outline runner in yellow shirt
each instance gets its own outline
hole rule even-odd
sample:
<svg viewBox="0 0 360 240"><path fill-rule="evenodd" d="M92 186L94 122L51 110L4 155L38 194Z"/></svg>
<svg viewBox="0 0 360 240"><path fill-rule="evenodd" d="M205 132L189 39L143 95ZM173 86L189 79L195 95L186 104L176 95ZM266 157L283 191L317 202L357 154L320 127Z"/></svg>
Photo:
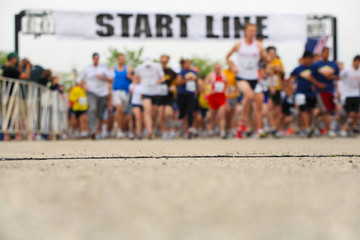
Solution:
<svg viewBox="0 0 360 240"><path fill-rule="evenodd" d="M270 117L271 117L271 121L270 126L274 129L278 128L280 123L279 122L281 118L281 111L282 105L281 92L283 88L282 83L283 78L285 74L284 68L282 62L278 56L277 55L276 48L274 47L268 47L267 50L268 54L270 58L270 67L273 74L272 80L271 80L269 89L270 91L270 97L269 112L272 113Z"/></svg>
<svg viewBox="0 0 360 240"><path fill-rule="evenodd" d="M231 60L229 63L228 69L223 70L223 74L225 75L227 82L227 88L226 95L227 99L226 116L227 114L226 121L227 119L226 127L226 131L227 131L229 136L231 136L235 137L236 135L236 130L235 130L237 126L236 115L236 109L238 102L238 98L239 94L238 89L236 83L236 68L233 62Z"/></svg>
<svg viewBox="0 0 360 240"><path fill-rule="evenodd" d="M85 92L83 88L79 85L75 85L71 90L69 94L69 100L72 104L72 109L75 115L77 124L76 125L76 129L80 129L81 133L80 132L80 137L84 138L88 136L88 129L87 116L86 114L88 107L87 97Z"/></svg>

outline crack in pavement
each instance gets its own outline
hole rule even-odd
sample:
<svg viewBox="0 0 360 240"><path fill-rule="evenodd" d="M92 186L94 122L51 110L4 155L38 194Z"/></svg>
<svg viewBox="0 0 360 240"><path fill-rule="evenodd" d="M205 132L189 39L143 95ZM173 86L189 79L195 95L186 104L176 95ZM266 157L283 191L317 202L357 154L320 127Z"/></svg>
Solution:
<svg viewBox="0 0 360 240"><path fill-rule="evenodd" d="M339 157L360 158L360 155L335 154L321 155L296 155L283 154L279 155L172 155L150 156L96 156L68 157L64 156L60 157L5 157L0 159L0 161L16 161L33 160L37 161L56 160L78 160L99 159L125 159L123 160L132 159L183 159L181 158L188 159L219 158L324 158Z"/></svg>

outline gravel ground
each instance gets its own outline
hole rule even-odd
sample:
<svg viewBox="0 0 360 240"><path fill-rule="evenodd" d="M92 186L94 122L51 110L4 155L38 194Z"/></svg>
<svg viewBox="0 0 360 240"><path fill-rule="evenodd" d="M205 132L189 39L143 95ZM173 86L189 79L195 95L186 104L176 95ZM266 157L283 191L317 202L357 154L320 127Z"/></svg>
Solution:
<svg viewBox="0 0 360 240"><path fill-rule="evenodd" d="M0 240L28 240L131 239L250 239L283 240L296 239L332 239L336 240L359 239L360 227L360 139L322 139L243 140L211 140L139 141L84 141L0 143Z"/></svg>

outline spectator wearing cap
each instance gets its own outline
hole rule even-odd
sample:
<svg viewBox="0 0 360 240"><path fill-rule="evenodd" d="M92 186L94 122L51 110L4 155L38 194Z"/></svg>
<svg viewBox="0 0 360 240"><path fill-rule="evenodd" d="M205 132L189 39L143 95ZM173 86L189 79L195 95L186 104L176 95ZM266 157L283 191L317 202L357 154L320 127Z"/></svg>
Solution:
<svg viewBox="0 0 360 240"><path fill-rule="evenodd" d="M26 59L20 62L19 66L17 67L18 62L19 58L16 52L12 52L7 55L7 60L6 64L2 67L3 72L2 74L4 77L16 79L21 79L25 80L29 78L30 77L31 63ZM22 69L25 69L25 71L21 72Z"/></svg>
<svg viewBox="0 0 360 240"><path fill-rule="evenodd" d="M93 64L92 64L84 68L76 82L81 85L87 91L88 105L88 119L89 127L92 139L98 139L100 135L99 132L100 127L99 124L105 109L107 108L108 102L109 91L108 84L113 82L114 74L106 66L99 64L99 54L95 52L92 56Z"/></svg>

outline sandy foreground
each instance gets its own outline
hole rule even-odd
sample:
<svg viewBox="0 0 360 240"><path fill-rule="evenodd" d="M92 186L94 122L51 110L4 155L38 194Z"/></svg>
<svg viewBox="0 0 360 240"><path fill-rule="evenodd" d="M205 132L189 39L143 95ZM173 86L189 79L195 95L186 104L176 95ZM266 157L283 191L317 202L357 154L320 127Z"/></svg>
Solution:
<svg viewBox="0 0 360 240"><path fill-rule="evenodd" d="M263 239L270 240L287 239L320 239L335 240L360 239L360 139L322 139L244 140L231 140L209 139L205 140L143 141L79 141L0 143L0 240L48 240L157 239L161 240L182 239Z"/></svg>

